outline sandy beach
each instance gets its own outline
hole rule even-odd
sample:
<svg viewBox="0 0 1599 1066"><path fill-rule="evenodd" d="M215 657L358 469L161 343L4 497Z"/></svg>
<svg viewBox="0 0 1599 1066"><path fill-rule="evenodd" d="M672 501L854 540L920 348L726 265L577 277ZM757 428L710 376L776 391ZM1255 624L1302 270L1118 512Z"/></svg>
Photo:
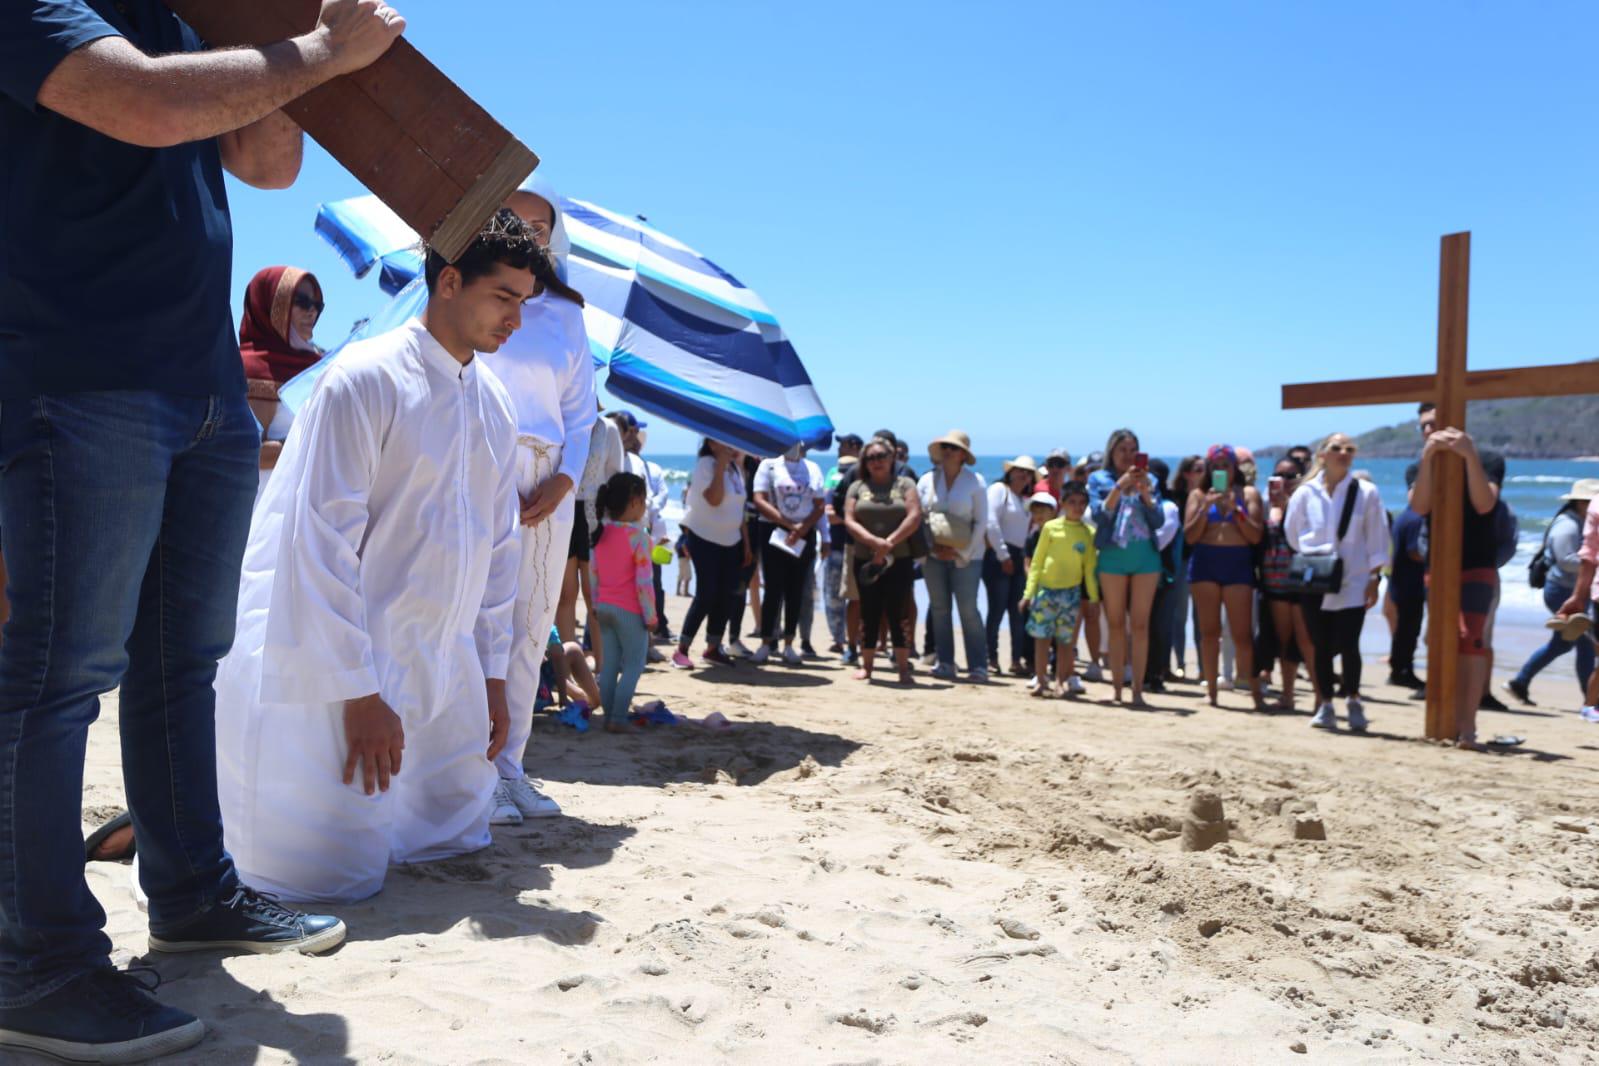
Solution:
<svg viewBox="0 0 1599 1066"><path fill-rule="evenodd" d="M1223 694L1223 709L1198 709L1198 686L1179 686L1146 713L1111 707L1103 684L1079 702L1030 700L1022 683L865 685L832 660L796 668L747 666L690 676L652 667L639 693L695 718L719 710L735 723L725 732L685 726L616 737L539 720L527 766L566 807L565 817L498 831L492 849L457 860L394 870L378 898L343 910L351 940L330 957L149 957L164 977L162 996L207 1020L206 1043L174 1063L964 1063L1595 1062L1599 1050L1599 729L1556 707L1571 684L1565 663L1538 680L1539 709L1482 716L1482 734L1520 733L1528 743L1502 754L1469 755L1420 740L1423 706L1395 689L1370 690L1371 735L1315 733L1301 714L1253 715L1243 694ZM84 820L91 825L122 806L114 697L91 736ZM118 963L145 953L146 924L127 890L128 867L92 863L90 881L107 910ZM1204 852L1182 851L1183 818L1200 790L1220 796L1231 840Z"/></svg>

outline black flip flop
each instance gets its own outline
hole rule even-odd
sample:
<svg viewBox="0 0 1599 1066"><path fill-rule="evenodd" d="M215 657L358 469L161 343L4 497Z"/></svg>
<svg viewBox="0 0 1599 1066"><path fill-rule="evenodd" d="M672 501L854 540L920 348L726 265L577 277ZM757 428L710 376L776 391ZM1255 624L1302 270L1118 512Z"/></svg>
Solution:
<svg viewBox="0 0 1599 1066"><path fill-rule="evenodd" d="M122 862L131 860L136 853L136 840L130 833L128 846L120 852L104 855L98 854L101 845L115 833L132 827L131 814L124 812L91 833L85 841L86 861Z"/></svg>

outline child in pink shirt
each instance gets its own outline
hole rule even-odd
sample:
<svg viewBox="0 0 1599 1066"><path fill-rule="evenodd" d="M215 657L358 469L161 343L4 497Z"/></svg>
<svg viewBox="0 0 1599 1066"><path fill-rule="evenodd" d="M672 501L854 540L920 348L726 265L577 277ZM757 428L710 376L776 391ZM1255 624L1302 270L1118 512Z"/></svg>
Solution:
<svg viewBox="0 0 1599 1066"><path fill-rule="evenodd" d="M647 532L637 525L646 511L646 481L630 473L615 473L596 494L597 527L594 533L593 566L596 576L595 621L603 651L598 677L606 732L623 732L637 683L645 667L651 631L656 617L650 542Z"/></svg>

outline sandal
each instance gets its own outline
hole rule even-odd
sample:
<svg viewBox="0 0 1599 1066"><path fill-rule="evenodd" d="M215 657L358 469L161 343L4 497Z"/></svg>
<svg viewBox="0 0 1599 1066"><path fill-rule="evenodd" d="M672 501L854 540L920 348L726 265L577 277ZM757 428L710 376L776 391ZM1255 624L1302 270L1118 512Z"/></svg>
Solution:
<svg viewBox="0 0 1599 1066"><path fill-rule="evenodd" d="M85 841L86 861L122 862L130 860L136 855L136 844L131 817L126 811L92 832Z"/></svg>

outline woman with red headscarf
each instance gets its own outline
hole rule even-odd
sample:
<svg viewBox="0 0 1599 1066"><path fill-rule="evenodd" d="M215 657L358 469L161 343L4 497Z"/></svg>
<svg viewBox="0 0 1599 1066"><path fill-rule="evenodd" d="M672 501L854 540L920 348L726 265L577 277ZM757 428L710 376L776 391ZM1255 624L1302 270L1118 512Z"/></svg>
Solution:
<svg viewBox="0 0 1599 1066"><path fill-rule="evenodd" d="M323 353L311 340L324 306L322 290L315 276L296 267L277 266L259 270L247 287L240 329L240 347L248 388L249 403L264 432L260 464L263 472L274 468L292 416L278 403L278 387L317 361Z"/></svg>

